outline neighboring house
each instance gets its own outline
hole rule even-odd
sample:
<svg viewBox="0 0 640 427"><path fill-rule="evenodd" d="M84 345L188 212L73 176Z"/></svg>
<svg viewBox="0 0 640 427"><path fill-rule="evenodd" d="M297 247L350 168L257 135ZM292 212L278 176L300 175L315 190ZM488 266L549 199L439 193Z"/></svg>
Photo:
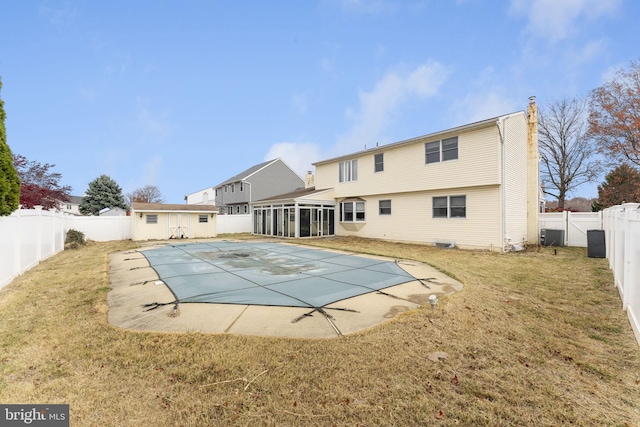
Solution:
<svg viewBox="0 0 640 427"><path fill-rule="evenodd" d="M81 202L83 197L79 196L70 196L69 201L63 202L60 203L61 210L66 213L74 215L81 215L79 210L79 206Z"/></svg>
<svg viewBox="0 0 640 427"><path fill-rule="evenodd" d="M295 190L305 186L305 181L281 159L279 158L255 165L215 186L198 191L185 196L186 204L213 204L217 206L220 214L249 214L251 202Z"/></svg>
<svg viewBox="0 0 640 427"><path fill-rule="evenodd" d="M315 188L299 195L282 195L254 203L254 234L296 237L328 235L355 236L460 247L464 249L509 250L525 244L538 242L538 214L540 207L539 180L539 162L537 142L537 108L532 96L527 112L517 112L315 163L316 171Z"/></svg>
<svg viewBox="0 0 640 427"><path fill-rule="evenodd" d="M216 226L217 208L211 205L166 204L134 202L131 207L132 229L132 241L192 238L212 238L217 236Z"/></svg>
<svg viewBox="0 0 640 427"><path fill-rule="evenodd" d="M128 215L126 210L119 207L112 208L106 207L99 211L99 216L124 216Z"/></svg>

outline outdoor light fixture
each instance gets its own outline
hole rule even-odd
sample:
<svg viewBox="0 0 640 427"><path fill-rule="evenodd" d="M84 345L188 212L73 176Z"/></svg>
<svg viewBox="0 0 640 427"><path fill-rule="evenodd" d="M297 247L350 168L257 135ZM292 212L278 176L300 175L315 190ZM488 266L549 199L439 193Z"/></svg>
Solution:
<svg viewBox="0 0 640 427"><path fill-rule="evenodd" d="M436 295L430 295L429 298L429 304L431 305L432 311L435 310L435 307L438 301L438 299Z"/></svg>
<svg viewBox="0 0 640 427"><path fill-rule="evenodd" d="M141 219L143 217L143 213L141 212L139 216Z"/></svg>

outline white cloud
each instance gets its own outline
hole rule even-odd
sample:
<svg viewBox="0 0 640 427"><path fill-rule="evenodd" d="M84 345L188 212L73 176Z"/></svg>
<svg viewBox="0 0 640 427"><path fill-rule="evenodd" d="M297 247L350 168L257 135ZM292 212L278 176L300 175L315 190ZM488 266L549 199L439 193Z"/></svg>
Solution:
<svg viewBox="0 0 640 427"><path fill-rule="evenodd" d="M517 111L522 109L523 102L518 103L502 92L501 88L492 88L486 91L475 92L468 95L461 101L456 104L455 110L458 116L457 123L471 123L490 118Z"/></svg>
<svg viewBox="0 0 640 427"><path fill-rule="evenodd" d="M454 103L451 114L455 117L455 125L474 122L521 110L527 99L514 99L513 89L508 89L502 82L503 78L499 70L490 66L479 71L477 77L471 81L466 91L466 96Z"/></svg>
<svg viewBox="0 0 640 427"><path fill-rule="evenodd" d="M59 31L63 30L70 26L80 15L79 11L68 3L61 5L56 2L45 1L45 2L41 4L38 10L39 15L46 17L53 26Z"/></svg>
<svg viewBox="0 0 640 427"><path fill-rule="evenodd" d="M397 8L396 3L388 0L338 0L338 2L345 11L352 12L370 14L379 14L392 12Z"/></svg>
<svg viewBox="0 0 640 427"><path fill-rule="evenodd" d="M160 155L156 155L151 158L144 164L143 171L142 182L143 182L142 186L147 185L156 185L161 172L163 161L162 157Z"/></svg>
<svg viewBox="0 0 640 427"><path fill-rule="evenodd" d="M517 16L526 16L528 20L527 31L537 37L546 39L555 42L568 38L578 33L586 23L617 12L623 0L512 0L510 10L511 14Z"/></svg>
<svg viewBox="0 0 640 427"><path fill-rule="evenodd" d="M265 161L277 158L281 158L297 173L304 179L306 175L307 171L313 171L312 163L318 161L323 160L320 155L320 149L318 145L307 142L281 142L271 146L264 159Z"/></svg>
<svg viewBox="0 0 640 427"><path fill-rule="evenodd" d="M157 142L166 139L172 133L176 126L172 124L166 112L160 113L153 113L150 109L143 105L140 105L136 117L136 124L143 132L145 134ZM144 104L144 100L138 102Z"/></svg>
<svg viewBox="0 0 640 427"><path fill-rule="evenodd" d="M305 113L307 109L308 99L307 95L304 93L296 93L292 95L291 99L291 103L295 111L299 113L299 114L303 114Z"/></svg>
<svg viewBox="0 0 640 427"><path fill-rule="evenodd" d="M359 107L355 109L348 108L346 112L348 118L353 118L355 122L352 128L345 134L338 138L337 144L331 155L338 155L346 152L364 149L365 145L371 147L380 141L386 128L393 122L394 117L405 102L413 98L427 98L436 95L450 74L449 68L437 62L428 62L413 70L402 72L390 72L377 82L371 91L359 93Z"/></svg>
<svg viewBox="0 0 640 427"><path fill-rule="evenodd" d="M577 51L570 51L567 53L568 61L572 68L579 67L585 63L589 63L599 58L604 53L607 51L608 43L608 39L601 39L589 41Z"/></svg>

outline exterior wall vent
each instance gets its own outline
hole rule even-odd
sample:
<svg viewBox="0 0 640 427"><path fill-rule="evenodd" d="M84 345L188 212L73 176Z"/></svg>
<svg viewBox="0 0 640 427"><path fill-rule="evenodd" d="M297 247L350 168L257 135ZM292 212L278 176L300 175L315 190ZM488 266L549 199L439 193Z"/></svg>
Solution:
<svg viewBox="0 0 640 427"><path fill-rule="evenodd" d="M439 248L443 248L450 249L455 248L455 243L454 241L450 241L434 240L433 243L434 246Z"/></svg>

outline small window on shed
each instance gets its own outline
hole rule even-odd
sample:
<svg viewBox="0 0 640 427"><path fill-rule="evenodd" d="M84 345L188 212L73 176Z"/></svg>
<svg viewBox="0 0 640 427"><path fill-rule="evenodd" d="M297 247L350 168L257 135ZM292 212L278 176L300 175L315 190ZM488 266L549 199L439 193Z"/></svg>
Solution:
<svg viewBox="0 0 640 427"><path fill-rule="evenodd" d="M146 217L146 223L149 224L157 224L158 222L158 215L156 214L147 214Z"/></svg>
<svg viewBox="0 0 640 427"><path fill-rule="evenodd" d="M208 221L208 215L204 214L201 214L200 213L198 222L201 223L207 223Z"/></svg>

